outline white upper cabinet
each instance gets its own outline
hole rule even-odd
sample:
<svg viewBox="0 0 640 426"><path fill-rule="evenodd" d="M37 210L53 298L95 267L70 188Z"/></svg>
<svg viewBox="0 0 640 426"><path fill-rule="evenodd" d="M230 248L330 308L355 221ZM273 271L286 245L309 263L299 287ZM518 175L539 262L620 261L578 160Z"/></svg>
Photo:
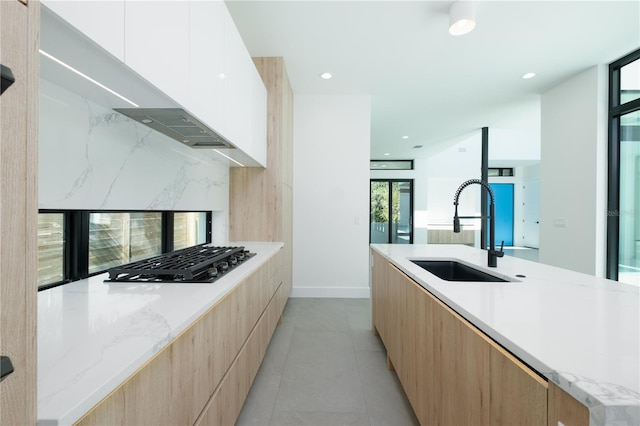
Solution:
<svg viewBox="0 0 640 426"><path fill-rule="evenodd" d="M85 1L63 0L43 0L42 3L52 11L106 50L120 61L124 62L125 42L125 30L124 26L125 8L125 0L107 0Z"/></svg>
<svg viewBox="0 0 640 426"><path fill-rule="evenodd" d="M147 80L179 103L186 106L189 100L189 87L188 74L190 47L189 38L190 1L155 1L125 0L125 63Z"/></svg>
<svg viewBox="0 0 640 426"><path fill-rule="evenodd" d="M225 30L224 61L225 72L224 87L224 98L225 136L237 146L262 165L266 165L266 90L259 75L227 8L224 7L224 26ZM259 120L260 124L256 123L256 115L263 115L265 119ZM264 137L257 140L257 135L262 133L261 128L264 127Z"/></svg>
<svg viewBox="0 0 640 426"><path fill-rule="evenodd" d="M252 76L252 120L252 147L251 151L255 154L251 156L266 167L267 147L267 91L260 75L254 65Z"/></svg>
<svg viewBox="0 0 640 426"><path fill-rule="evenodd" d="M267 93L263 83L223 0L94 0L90 1L64 0L42 0L47 7L118 59L117 64L132 76L121 75L113 76L102 63L82 64L93 60L80 52L75 52L79 69L97 67L96 75L122 90L122 94L138 101L143 108L167 107L167 103L158 99L168 96L167 100L188 111L198 119L227 139L237 149L227 153L233 158L241 159L244 165L266 166ZM139 95L140 77L154 87L163 96L154 97Z"/></svg>
<svg viewBox="0 0 640 426"><path fill-rule="evenodd" d="M224 130L224 84L225 80L224 57L224 12L226 8L222 0L216 1L192 1L190 7L190 22L189 26L190 34L189 83L189 103L188 108L192 113L219 133L226 137Z"/></svg>

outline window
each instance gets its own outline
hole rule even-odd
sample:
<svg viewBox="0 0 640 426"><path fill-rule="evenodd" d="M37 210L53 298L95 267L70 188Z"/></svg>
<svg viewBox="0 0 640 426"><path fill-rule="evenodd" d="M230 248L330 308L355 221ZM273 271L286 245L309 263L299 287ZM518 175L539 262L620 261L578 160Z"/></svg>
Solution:
<svg viewBox="0 0 640 426"><path fill-rule="evenodd" d="M370 160L370 170L414 170L413 160Z"/></svg>
<svg viewBox="0 0 640 426"><path fill-rule="evenodd" d="M68 210L70 211L40 211L38 219L38 289L41 290L101 273L112 267L147 258L163 253L172 251L211 241L211 212L134 212L88 211Z"/></svg>
<svg viewBox="0 0 640 426"><path fill-rule="evenodd" d="M206 213L198 212L183 212L174 214L174 229L173 250L176 250L192 246L206 242L207 230L207 217Z"/></svg>
<svg viewBox="0 0 640 426"><path fill-rule="evenodd" d="M510 177L514 176L514 169L512 168L488 168L488 177Z"/></svg>
<svg viewBox="0 0 640 426"><path fill-rule="evenodd" d="M37 285L40 286L56 283L64 280L65 240L64 213L41 213L38 217L38 245L37 249L38 263L38 274Z"/></svg>
<svg viewBox="0 0 640 426"><path fill-rule="evenodd" d="M161 238L162 226L162 213L89 213L89 263L88 270L89 274L105 270L111 267L154 256L162 253L162 242Z"/></svg>
<svg viewBox="0 0 640 426"><path fill-rule="evenodd" d="M640 286L640 49L611 64L609 68L609 181L607 227L607 277L618 281Z"/></svg>

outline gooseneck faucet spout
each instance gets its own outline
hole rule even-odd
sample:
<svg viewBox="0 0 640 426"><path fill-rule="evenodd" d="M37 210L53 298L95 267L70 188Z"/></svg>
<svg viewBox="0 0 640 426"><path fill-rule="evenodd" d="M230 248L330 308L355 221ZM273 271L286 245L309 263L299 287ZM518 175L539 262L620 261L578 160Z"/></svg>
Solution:
<svg viewBox="0 0 640 426"><path fill-rule="evenodd" d="M503 257L504 253L503 250L504 242L503 240L499 251L495 249L495 213L494 194L492 188L484 182L478 179L471 179L462 183L455 193L454 200L455 211L453 221L453 231L458 234L461 230L460 221L461 218L468 219L476 218L487 219L487 216L459 216L458 213L459 197L462 191L468 186L472 184L478 184L485 188L489 192L490 198L490 212L488 218L490 221L490 247L488 251L488 267L497 267L497 257ZM482 242L483 247L486 242Z"/></svg>

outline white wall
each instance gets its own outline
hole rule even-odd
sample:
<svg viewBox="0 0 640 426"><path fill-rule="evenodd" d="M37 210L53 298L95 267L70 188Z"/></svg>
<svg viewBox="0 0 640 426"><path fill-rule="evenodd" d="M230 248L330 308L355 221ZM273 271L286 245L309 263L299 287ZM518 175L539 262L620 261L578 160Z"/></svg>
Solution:
<svg viewBox="0 0 640 426"><path fill-rule="evenodd" d="M540 262L599 276L604 276L605 267L606 227L607 117L607 68L602 65L593 67L546 92L542 97L542 137L540 183Z"/></svg>
<svg viewBox="0 0 640 426"><path fill-rule="evenodd" d="M370 96L344 95L328 96L296 94L294 102L294 181L293 222L294 241L292 297L369 297L369 258L368 237L370 128L371 104Z"/></svg>
<svg viewBox="0 0 640 426"><path fill-rule="evenodd" d="M144 126L140 125L113 111L41 78L40 87L39 196L39 209L155 210L192 210L213 212L213 242L223 244L228 240L229 169L228 162L212 152L191 149Z"/></svg>

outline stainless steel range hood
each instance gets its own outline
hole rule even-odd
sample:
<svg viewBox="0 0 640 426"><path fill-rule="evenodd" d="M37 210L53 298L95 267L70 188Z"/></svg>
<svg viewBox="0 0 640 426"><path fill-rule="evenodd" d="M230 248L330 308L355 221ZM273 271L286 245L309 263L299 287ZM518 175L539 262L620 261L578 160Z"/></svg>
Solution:
<svg viewBox="0 0 640 426"><path fill-rule="evenodd" d="M229 148L233 146L223 137L181 108L113 108L113 110L127 116L132 119L145 125L192 148Z"/></svg>

